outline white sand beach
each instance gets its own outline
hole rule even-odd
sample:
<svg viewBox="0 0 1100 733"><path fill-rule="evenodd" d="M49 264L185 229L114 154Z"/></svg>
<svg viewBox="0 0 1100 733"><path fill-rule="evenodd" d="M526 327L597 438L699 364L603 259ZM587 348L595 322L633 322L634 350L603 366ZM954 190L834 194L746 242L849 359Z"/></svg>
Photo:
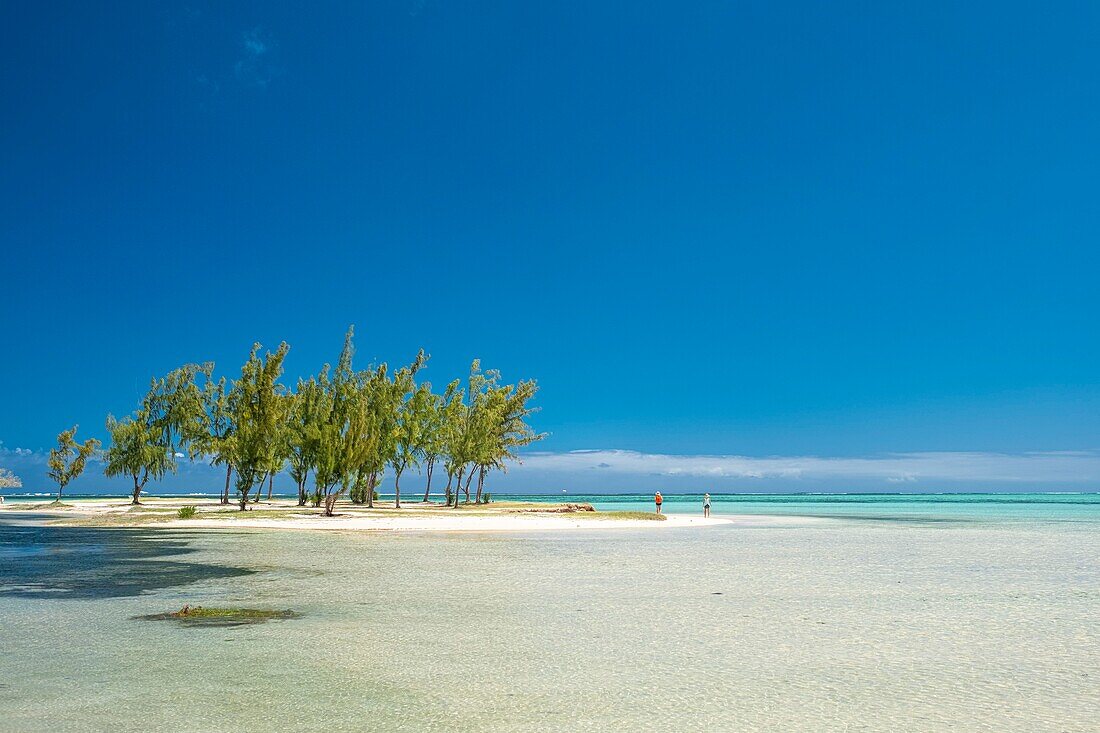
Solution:
<svg viewBox="0 0 1100 733"><path fill-rule="evenodd" d="M450 508L435 503L405 502L400 509L378 502L374 508L341 503L332 517L323 516L322 509L298 506L294 501L279 498L251 505L242 513L236 504L222 505L210 498L174 497L149 497L136 507L125 499L76 499L60 504L7 504L0 512L19 512L32 511L48 513L53 523L101 526L139 526L224 529L241 527L325 531L512 532L599 529L659 529L726 525L765 526L791 523L793 518L746 515L703 516L679 513L665 514L661 520L642 512L602 512L581 510L567 511L571 505L506 502ZM175 513L183 506L194 506L197 512L193 518L179 519ZM798 522L813 522L822 520L798 518Z"/></svg>

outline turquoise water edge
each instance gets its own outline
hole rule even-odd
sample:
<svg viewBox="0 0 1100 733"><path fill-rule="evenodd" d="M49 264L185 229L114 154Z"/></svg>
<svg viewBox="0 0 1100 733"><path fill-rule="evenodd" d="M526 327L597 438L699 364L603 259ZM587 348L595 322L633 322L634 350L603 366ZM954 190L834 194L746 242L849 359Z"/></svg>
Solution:
<svg viewBox="0 0 1100 733"><path fill-rule="evenodd" d="M924 518L965 519L1100 519L1100 493L1055 494L1051 493L987 494L831 494L711 494L712 513L889 519ZM652 494L608 495L512 496L506 498L533 501L575 501L592 503L597 509L610 510L640 509L653 506ZM703 495L665 495L664 511L672 513L697 513L701 511Z"/></svg>
<svg viewBox="0 0 1100 733"><path fill-rule="evenodd" d="M1100 492L1031 492L1015 493L868 494L864 493L712 494L712 513L882 519L955 519L1086 520L1100 518ZM564 502L590 503L599 510L652 510L654 498L652 494L561 494L498 494L500 500L555 503ZM700 513L704 494L665 494L664 511L671 513ZM8 495L5 500L12 502L47 502L52 495L43 493ZM74 494L66 499L101 498L105 496ZM213 494L186 494L197 498L217 496ZM382 494L380 501L392 500L392 494Z"/></svg>
<svg viewBox="0 0 1100 733"><path fill-rule="evenodd" d="M799 495L713 495L713 511L735 520L714 527L459 533L60 527L36 511L0 512L0 731L299 730L578 731L1062 731L1080 733L1100 731L1100 494L1084 494ZM189 604L294 610L299 617L233 628L199 628L140 619ZM506 497L530 500L590 502L603 509L650 509L653 497L647 495ZM665 512L699 513L702 496L666 496ZM779 515L775 523L737 522L736 515Z"/></svg>

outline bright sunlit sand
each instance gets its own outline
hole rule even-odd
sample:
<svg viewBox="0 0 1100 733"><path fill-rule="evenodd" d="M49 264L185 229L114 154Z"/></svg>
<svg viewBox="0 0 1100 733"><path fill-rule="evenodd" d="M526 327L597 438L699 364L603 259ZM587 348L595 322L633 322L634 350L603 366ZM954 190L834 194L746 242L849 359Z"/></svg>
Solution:
<svg viewBox="0 0 1100 733"><path fill-rule="evenodd" d="M155 528L260 528L310 530L377 531L538 531L548 530L703 527L731 524L762 526L779 523L789 524L791 519L753 515L716 515L706 518L697 514L668 513L660 515L639 511L587 511L564 504L511 502L497 502L453 508L436 503L407 502L399 510L379 502L374 509L356 505L341 505L332 517L324 516L320 509L299 506L294 501L275 499L249 505L248 511L240 511L234 503L227 506L210 499L146 497L137 507L124 499L73 499L58 505L50 503L12 503L0 508L0 512L46 512L54 524L76 526L139 526ZM186 520L176 514L181 507L195 507L195 516Z"/></svg>

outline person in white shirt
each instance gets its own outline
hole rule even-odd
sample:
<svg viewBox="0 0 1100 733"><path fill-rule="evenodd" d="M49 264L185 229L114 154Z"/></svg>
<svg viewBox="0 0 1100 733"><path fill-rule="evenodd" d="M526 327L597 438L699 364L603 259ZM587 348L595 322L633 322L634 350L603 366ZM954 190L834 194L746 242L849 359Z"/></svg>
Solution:
<svg viewBox="0 0 1100 733"><path fill-rule="evenodd" d="M709 518L710 513L711 501L709 493L704 493L703 505L704 517Z"/></svg>

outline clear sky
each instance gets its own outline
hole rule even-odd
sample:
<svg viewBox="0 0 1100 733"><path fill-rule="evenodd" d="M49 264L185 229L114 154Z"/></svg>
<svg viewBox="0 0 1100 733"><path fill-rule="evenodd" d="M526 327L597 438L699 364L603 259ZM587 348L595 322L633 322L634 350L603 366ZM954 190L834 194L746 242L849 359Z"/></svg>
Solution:
<svg viewBox="0 0 1100 733"><path fill-rule="evenodd" d="M512 472L508 488L712 488L756 490L839 488L1100 487L1100 208L1096 201L1100 159L1100 7L1096 3L454 2L339 3L6 3L0 6L0 238L2 244L0 462L23 471L29 489L39 485L31 464L67 425L103 438L104 415L132 410L150 377L187 361L211 360L233 377L252 342L290 342L289 381L335 358L346 325L356 323L361 358L400 362L424 346L433 356L426 376L439 384L461 374L475 355L509 379L538 378L545 455Z"/></svg>

